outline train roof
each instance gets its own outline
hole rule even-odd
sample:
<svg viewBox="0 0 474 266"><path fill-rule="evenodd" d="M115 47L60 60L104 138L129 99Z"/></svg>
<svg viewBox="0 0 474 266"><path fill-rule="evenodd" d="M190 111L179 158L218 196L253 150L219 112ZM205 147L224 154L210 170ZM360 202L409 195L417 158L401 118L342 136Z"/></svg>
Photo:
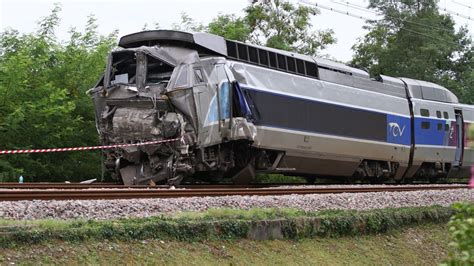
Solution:
<svg viewBox="0 0 474 266"><path fill-rule="evenodd" d="M150 31L143 31L126 35L120 38L118 45L123 48L132 48L142 46L153 46L159 44L161 45L166 44L174 44L180 46L189 47L193 48L202 53L214 53L226 56L227 50L225 44L225 40L223 37L207 33L194 33L171 30L152 30Z"/></svg>
<svg viewBox="0 0 474 266"><path fill-rule="evenodd" d="M408 78L400 78L405 83L407 87L410 92L410 96L416 98L427 100L444 102L453 103L459 103L458 99L456 95L447 89L437 84L425 81L412 79Z"/></svg>
<svg viewBox="0 0 474 266"><path fill-rule="evenodd" d="M458 103L457 97L449 90L436 84L424 81L405 78L397 78L381 75L374 81L366 71L330 60L262 46L254 45L232 40L228 40L213 34L197 32L196 33L170 30L153 30L134 33L120 37L119 46L125 48L160 45L176 45L194 49L201 55L217 55L224 56L230 59L307 77L320 79L326 81L391 95L399 97L406 97L405 84L408 89L411 97L435 101Z"/></svg>

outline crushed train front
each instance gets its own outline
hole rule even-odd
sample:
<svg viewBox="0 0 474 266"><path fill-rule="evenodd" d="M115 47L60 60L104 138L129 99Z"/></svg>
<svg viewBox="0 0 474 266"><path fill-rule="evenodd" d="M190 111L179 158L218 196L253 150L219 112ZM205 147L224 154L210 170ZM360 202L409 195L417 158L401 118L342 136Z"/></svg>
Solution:
<svg viewBox="0 0 474 266"><path fill-rule="evenodd" d="M248 159L242 163L236 163L233 157L236 149L248 148L255 136L255 127L244 117L246 113L242 108L241 96L231 73L228 69L225 58L213 55L201 58L196 50L174 45L156 45L142 46L122 49L112 52L109 57L104 75L95 87L90 91L95 107L97 127L103 145L167 141L162 143L122 147L105 151L105 167L113 173L113 177L122 180L124 184L152 184L163 182L179 184L183 178L210 172L215 176L221 177L237 172L248 164ZM239 141L238 148L226 142Z"/></svg>
<svg viewBox="0 0 474 266"><path fill-rule="evenodd" d="M181 175L186 175L193 171L191 167L181 155L181 149L186 149L186 141L191 141L194 137L194 130L185 116L186 110L179 112L168 97L168 87L185 89L191 87L188 83L186 67L199 59L195 51L188 49L176 47L144 47L121 49L110 54L103 78L91 92L95 107L97 127L102 143L106 145L129 143L138 143L174 139L174 141L142 146L130 146L107 151L105 165L110 170L115 173L115 178L121 178L124 184L145 184L167 180L179 179Z"/></svg>

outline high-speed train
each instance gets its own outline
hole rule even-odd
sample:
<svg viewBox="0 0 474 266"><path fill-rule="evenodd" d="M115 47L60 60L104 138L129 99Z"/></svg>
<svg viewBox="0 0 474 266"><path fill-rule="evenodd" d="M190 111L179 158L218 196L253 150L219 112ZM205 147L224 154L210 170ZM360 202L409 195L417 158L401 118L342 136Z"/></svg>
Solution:
<svg viewBox="0 0 474 266"><path fill-rule="evenodd" d="M136 32L122 37L119 42L120 47L109 55L104 74L90 93L94 102L98 132L104 145L135 143L165 140L171 141L112 149L105 152L105 166L125 184L150 184L163 183L178 184L184 179L197 179L208 181L227 179L239 183L252 182L256 173L263 172L303 176L309 179L320 177L381 182L387 180L402 182L417 179L435 180L447 177L468 177L470 165L474 162L474 151L466 145L466 132L468 125L474 121L474 106L460 104L456 96L446 88L430 82L400 77L378 76L372 79L367 72L325 59L229 40L207 33L194 33L166 30Z"/></svg>

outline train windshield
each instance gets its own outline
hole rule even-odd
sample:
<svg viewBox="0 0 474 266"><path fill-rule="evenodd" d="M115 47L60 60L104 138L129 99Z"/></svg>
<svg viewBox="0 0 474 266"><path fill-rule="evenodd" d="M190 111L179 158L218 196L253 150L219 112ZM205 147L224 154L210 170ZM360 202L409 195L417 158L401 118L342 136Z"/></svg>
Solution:
<svg viewBox="0 0 474 266"><path fill-rule="evenodd" d="M128 50L121 50L123 51L118 51L112 54L111 59L109 59L110 65L110 85L120 84L131 85L136 85L137 88L141 88L146 86L161 85L166 87L171 77L174 67L173 65L155 56L140 51Z"/></svg>

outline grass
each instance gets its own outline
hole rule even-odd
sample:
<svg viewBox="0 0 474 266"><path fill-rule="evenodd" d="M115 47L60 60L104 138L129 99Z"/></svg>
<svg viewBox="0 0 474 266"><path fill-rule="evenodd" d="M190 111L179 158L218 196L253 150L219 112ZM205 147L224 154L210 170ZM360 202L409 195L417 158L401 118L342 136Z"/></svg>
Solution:
<svg viewBox="0 0 474 266"><path fill-rule="evenodd" d="M95 264L120 265L124 264L211 265L225 264L242 265L256 264L261 265L275 264L284 265L289 264L350 265L433 265L438 263L447 255L449 237L446 225L442 224L425 224L408 228L393 230L387 233L348 237L332 238L319 238L292 240L277 240L255 241L245 239L227 240L206 240L193 242L159 239L121 241L113 240L106 240L100 241L92 240L76 243L55 240L38 245L15 248L0 248L0 264L16 263L23 264Z"/></svg>
<svg viewBox="0 0 474 266"><path fill-rule="evenodd" d="M281 174L274 174L259 173L256 177L255 182L258 183L289 183L302 184L307 183L307 181L304 177L294 176L289 176Z"/></svg>

